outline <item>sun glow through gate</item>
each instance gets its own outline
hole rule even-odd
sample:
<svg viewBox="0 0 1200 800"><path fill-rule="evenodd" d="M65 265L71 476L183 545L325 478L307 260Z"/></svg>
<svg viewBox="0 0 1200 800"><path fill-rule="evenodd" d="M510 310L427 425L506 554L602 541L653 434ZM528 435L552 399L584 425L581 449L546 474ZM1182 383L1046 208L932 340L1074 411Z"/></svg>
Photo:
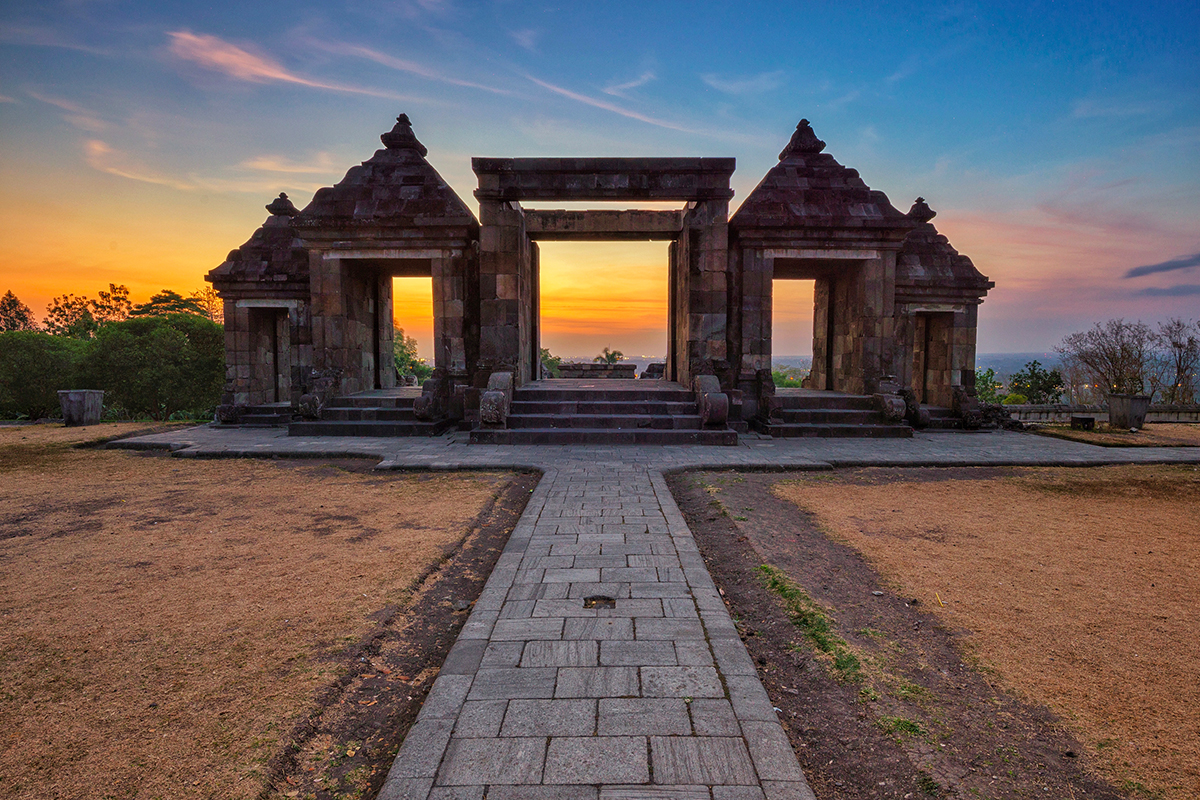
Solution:
<svg viewBox="0 0 1200 800"><path fill-rule="evenodd" d="M540 346L566 358L593 358L605 347L622 351L625 355L663 357L666 352L667 330L668 245L664 242L540 242Z"/></svg>

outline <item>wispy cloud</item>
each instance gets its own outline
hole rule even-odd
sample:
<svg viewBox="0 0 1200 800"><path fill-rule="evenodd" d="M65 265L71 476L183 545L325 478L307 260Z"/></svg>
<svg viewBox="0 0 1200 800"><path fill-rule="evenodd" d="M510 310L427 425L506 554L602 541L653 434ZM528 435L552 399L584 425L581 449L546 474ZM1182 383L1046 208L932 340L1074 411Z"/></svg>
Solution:
<svg viewBox="0 0 1200 800"><path fill-rule="evenodd" d="M910 77L918 71L924 63L924 59L918 54L912 54L906 58L896 70L885 79L885 82L890 85L898 82Z"/></svg>
<svg viewBox="0 0 1200 800"><path fill-rule="evenodd" d="M238 167L268 171L268 176L252 176L216 177L197 174L178 176L163 173L142 163L136 158L111 146L106 142L98 139L84 141L84 159L89 166L98 171L130 180L188 192L199 191L253 193L268 195L284 189L314 192L324 184L319 182L301 181L291 178L291 174L305 174L310 170L293 168L285 161L273 164L268 157L255 166L245 162ZM273 165L278 169L268 169Z"/></svg>
<svg viewBox="0 0 1200 800"><path fill-rule="evenodd" d="M1192 268L1200 265L1200 253L1196 253L1154 264L1139 266L1129 270L1122 276L1127 279L1160 273Z"/></svg>
<svg viewBox="0 0 1200 800"><path fill-rule="evenodd" d="M291 174L327 174L340 170L328 152L318 152L311 163L299 163L285 157L276 155L260 155L243 161L238 165L244 168L268 172Z"/></svg>
<svg viewBox="0 0 1200 800"><path fill-rule="evenodd" d="M108 55L109 51L104 49L80 43L69 38L63 34L50 28L6 24L0 27L0 43L29 46L49 47L72 50L97 55Z"/></svg>
<svg viewBox="0 0 1200 800"><path fill-rule="evenodd" d="M783 85L785 73L781 70L769 72L765 72L754 76L738 78L724 78L712 73L704 74L700 76L704 83L717 90L732 95L759 94L771 91Z"/></svg>
<svg viewBox="0 0 1200 800"><path fill-rule="evenodd" d="M526 74L527 79L544 89L584 104L618 114L625 117L663 128L682 132L693 133L698 132L679 124L651 117L604 100L586 96Z"/></svg>
<svg viewBox="0 0 1200 800"><path fill-rule="evenodd" d="M523 30L511 31L509 33L510 37L521 47L530 51L535 51L537 40L539 36L539 31L532 29L521 29Z"/></svg>
<svg viewBox="0 0 1200 800"><path fill-rule="evenodd" d="M108 130L111 126L92 110L72 101L58 97L31 90L25 90L28 96L40 102L48 104L65 112L64 119L75 127L94 134Z"/></svg>
<svg viewBox="0 0 1200 800"><path fill-rule="evenodd" d="M312 88L404 100L423 100L423 98L407 97L369 88L311 79L292 72L268 56L255 53L214 36L192 33L188 31L176 31L167 33L171 40L169 52L180 60L194 63L240 81L261 84L275 82L287 83Z"/></svg>
<svg viewBox="0 0 1200 800"><path fill-rule="evenodd" d="M1142 289L1135 293L1135 296L1152 297L1176 297L1200 295L1200 285L1196 284L1185 284L1166 287L1150 287Z"/></svg>
<svg viewBox="0 0 1200 800"><path fill-rule="evenodd" d="M305 43L329 53L362 58L398 71L409 73L427 79L452 85L478 89L501 95L513 95L511 91L450 76L431 68L413 61L396 57L364 46L341 42L325 42L313 39L306 39Z"/></svg>
<svg viewBox="0 0 1200 800"><path fill-rule="evenodd" d="M1072 116L1077 119L1140 116L1158 113L1167 109L1166 103L1136 99L1090 98L1084 98L1076 101L1072 108Z"/></svg>
<svg viewBox="0 0 1200 800"><path fill-rule="evenodd" d="M0 95L0 103L15 103L19 102L14 98L6 95Z"/></svg>
<svg viewBox="0 0 1200 800"><path fill-rule="evenodd" d="M603 89L604 93L615 96L624 97L624 93L628 91L644 85L656 79L656 74L652 71L646 71L637 78L628 82L612 85Z"/></svg>

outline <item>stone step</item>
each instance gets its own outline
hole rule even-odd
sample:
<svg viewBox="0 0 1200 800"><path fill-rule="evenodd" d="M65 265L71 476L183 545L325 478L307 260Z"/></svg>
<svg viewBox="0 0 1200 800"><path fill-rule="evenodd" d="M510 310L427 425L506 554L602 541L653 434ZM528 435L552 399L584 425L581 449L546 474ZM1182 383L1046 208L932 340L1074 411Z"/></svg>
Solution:
<svg viewBox="0 0 1200 800"><path fill-rule="evenodd" d="M331 421L385 421L392 422L417 421L412 405L405 407L325 407L321 412L322 420Z"/></svg>
<svg viewBox="0 0 1200 800"><path fill-rule="evenodd" d="M293 416L290 410L285 413L244 413L239 418L239 424L243 426L254 427L274 427L288 425L292 420Z"/></svg>
<svg viewBox="0 0 1200 800"><path fill-rule="evenodd" d="M652 429L659 430L697 430L701 428L701 417L694 413L673 415L667 414L626 414L622 415L565 413L559 414L513 414L508 417L507 426L511 429L597 429L620 430Z"/></svg>
<svg viewBox="0 0 1200 800"><path fill-rule="evenodd" d="M843 425L831 424L804 424L771 423L760 426L760 430L775 438L911 438L913 429L906 425L868 424Z"/></svg>
<svg viewBox="0 0 1200 800"><path fill-rule="evenodd" d="M353 436L376 437L435 436L446 431L453 424L448 418L436 421L351 421L327 420L296 422L288 426L288 436Z"/></svg>
<svg viewBox="0 0 1200 800"><path fill-rule="evenodd" d="M353 395L335 397L326 406L343 408L347 407L368 408L412 408L415 401L415 396L388 396Z"/></svg>
<svg viewBox="0 0 1200 800"><path fill-rule="evenodd" d="M785 409L832 410L877 410L873 397L831 393L819 393L789 394L781 392L776 395L781 402L781 407Z"/></svg>
<svg viewBox="0 0 1200 800"><path fill-rule="evenodd" d="M540 444L663 445L698 445L731 446L738 444L738 433L732 430L681 430L639 429L633 430L615 429L554 428L492 429L479 428L470 432L471 444L524 445Z"/></svg>
<svg viewBox="0 0 1200 800"><path fill-rule="evenodd" d="M817 409L790 409L786 408L781 410L781 419L784 424L826 424L849 425L877 423L881 421L879 412L875 410Z"/></svg>
<svg viewBox="0 0 1200 800"><path fill-rule="evenodd" d="M598 385L594 387L571 387L555 388L542 385L522 387L516 390L513 397L514 401L533 402L695 402L695 393L677 386L673 388L639 388L633 380L617 388L610 388Z"/></svg>
<svg viewBox="0 0 1200 800"><path fill-rule="evenodd" d="M582 414L605 415L656 415L697 414L696 400L686 401L633 400L593 401L513 400L511 414Z"/></svg>

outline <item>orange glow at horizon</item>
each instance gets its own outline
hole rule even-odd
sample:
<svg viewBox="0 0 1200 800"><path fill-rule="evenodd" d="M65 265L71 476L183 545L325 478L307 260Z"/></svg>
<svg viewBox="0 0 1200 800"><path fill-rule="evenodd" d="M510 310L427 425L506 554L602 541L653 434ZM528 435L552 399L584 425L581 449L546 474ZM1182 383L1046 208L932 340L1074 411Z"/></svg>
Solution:
<svg viewBox="0 0 1200 800"><path fill-rule="evenodd" d="M417 340L418 355L433 366L434 360L432 279L424 277L393 278L393 318L395 326L403 329L406 337L411 337Z"/></svg>
<svg viewBox="0 0 1200 800"><path fill-rule="evenodd" d="M812 354L814 300L815 280L774 280L772 290L772 357L807 356Z"/></svg>
<svg viewBox="0 0 1200 800"><path fill-rule="evenodd" d="M593 358L605 347L621 351L627 356L663 357L666 352L667 333L668 247L665 242L540 242L540 346L566 358Z"/></svg>

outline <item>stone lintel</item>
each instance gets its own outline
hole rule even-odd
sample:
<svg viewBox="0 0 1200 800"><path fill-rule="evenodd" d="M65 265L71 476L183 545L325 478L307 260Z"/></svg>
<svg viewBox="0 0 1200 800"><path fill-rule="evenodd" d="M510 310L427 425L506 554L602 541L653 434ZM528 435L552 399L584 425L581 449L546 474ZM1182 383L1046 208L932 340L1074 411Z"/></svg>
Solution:
<svg viewBox="0 0 1200 800"><path fill-rule="evenodd" d="M524 212L527 235L533 240L673 240L678 238L682 229L682 211L626 210L526 210Z"/></svg>
<svg viewBox="0 0 1200 800"><path fill-rule="evenodd" d="M412 249L392 247L376 249L333 249L321 252L324 260L359 260L363 261L372 260L424 260L457 258L463 256L463 249L459 248L435 249Z"/></svg>
<svg viewBox="0 0 1200 800"><path fill-rule="evenodd" d="M762 255L767 258L778 259L833 259L866 260L876 259L881 257L877 250L871 249L805 249L783 248L771 248L762 251Z"/></svg>
<svg viewBox="0 0 1200 800"><path fill-rule="evenodd" d="M273 298L242 298L235 301L235 307L240 308L286 308L293 312L299 309L305 302L299 299Z"/></svg>
<svg viewBox="0 0 1200 800"><path fill-rule="evenodd" d="M472 158L472 167L480 181L474 196L481 200L511 201L528 200L602 200L625 199L727 200L734 195L728 183L736 163L734 158Z"/></svg>

